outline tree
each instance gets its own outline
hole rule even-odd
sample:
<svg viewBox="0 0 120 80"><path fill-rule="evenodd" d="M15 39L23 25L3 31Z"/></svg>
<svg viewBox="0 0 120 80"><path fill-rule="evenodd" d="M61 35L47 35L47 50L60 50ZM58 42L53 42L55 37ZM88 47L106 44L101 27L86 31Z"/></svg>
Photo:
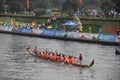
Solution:
<svg viewBox="0 0 120 80"><path fill-rule="evenodd" d="M13 12L21 12L22 10L22 5L19 1L15 1L13 2L12 2L10 6L8 7L10 7L10 11Z"/></svg>
<svg viewBox="0 0 120 80"><path fill-rule="evenodd" d="M21 2L22 1L17 0L13 0L9 1L11 0L6 0L5 4L7 4L9 9L9 12L21 12L23 8L23 6Z"/></svg>
<svg viewBox="0 0 120 80"><path fill-rule="evenodd" d="M113 1L116 5L115 4L115 9L119 14L120 12L120 0L113 0Z"/></svg>
<svg viewBox="0 0 120 80"><path fill-rule="evenodd" d="M52 6L50 5L49 1L43 0L36 0L34 7L37 8L41 8L46 9Z"/></svg>
<svg viewBox="0 0 120 80"><path fill-rule="evenodd" d="M41 15L44 15L45 14L45 10L40 8L38 8L34 10L35 16L37 17Z"/></svg>
<svg viewBox="0 0 120 80"><path fill-rule="evenodd" d="M62 5L65 0L50 0L51 2L52 7L57 8L59 8L60 9Z"/></svg>
<svg viewBox="0 0 120 80"><path fill-rule="evenodd" d="M35 12L36 16L39 16L45 14L45 11L49 8L51 8L51 4L50 1L46 0L37 0L35 1L33 7L34 5L33 10Z"/></svg>
<svg viewBox="0 0 120 80"><path fill-rule="evenodd" d="M5 4L4 6L5 0L0 0L0 12L3 12L5 8Z"/></svg>
<svg viewBox="0 0 120 80"><path fill-rule="evenodd" d="M106 12L107 11L108 11L112 8L114 8L115 4L113 1L114 0L101 0L101 5L100 6L102 10Z"/></svg>
<svg viewBox="0 0 120 80"><path fill-rule="evenodd" d="M119 14L120 12L120 2L116 4L115 9Z"/></svg>
<svg viewBox="0 0 120 80"><path fill-rule="evenodd" d="M62 7L62 11L70 15L72 15L77 11L80 6L78 0L67 0L63 3Z"/></svg>

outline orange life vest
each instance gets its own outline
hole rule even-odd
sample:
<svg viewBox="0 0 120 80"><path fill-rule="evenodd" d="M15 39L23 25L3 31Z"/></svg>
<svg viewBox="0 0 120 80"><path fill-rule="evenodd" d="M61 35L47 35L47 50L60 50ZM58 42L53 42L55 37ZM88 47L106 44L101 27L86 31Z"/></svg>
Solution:
<svg viewBox="0 0 120 80"><path fill-rule="evenodd" d="M68 58L65 59L66 63L70 63L70 59Z"/></svg>
<svg viewBox="0 0 120 80"><path fill-rule="evenodd" d="M72 58L72 62L73 64L78 62L78 60L74 58Z"/></svg>

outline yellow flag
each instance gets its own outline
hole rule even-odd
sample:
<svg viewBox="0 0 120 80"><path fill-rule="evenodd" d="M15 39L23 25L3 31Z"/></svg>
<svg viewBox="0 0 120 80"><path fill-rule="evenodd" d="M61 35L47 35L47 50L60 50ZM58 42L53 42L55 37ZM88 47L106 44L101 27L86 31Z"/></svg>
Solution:
<svg viewBox="0 0 120 80"><path fill-rule="evenodd" d="M16 22L16 26L19 26L19 22Z"/></svg>
<svg viewBox="0 0 120 80"><path fill-rule="evenodd" d="M0 21L0 25L4 24L2 23L4 22Z"/></svg>
<svg viewBox="0 0 120 80"><path fill-rule="evenodd" d="M79 30L82 32L83 31L83 27L81 25Z"/></svg>
<svg viewBox="0 0 120 80"><path fill-rule="evenodd" d="M44 26L45 26L44 22L43 25Z"/></svg>

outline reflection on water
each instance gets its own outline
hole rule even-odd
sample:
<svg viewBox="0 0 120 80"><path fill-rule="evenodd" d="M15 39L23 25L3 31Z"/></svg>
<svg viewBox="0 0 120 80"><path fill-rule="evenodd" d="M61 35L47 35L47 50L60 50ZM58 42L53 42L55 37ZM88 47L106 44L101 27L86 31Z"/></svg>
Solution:
<svg viewBox="0 0 120 80"><path fill-rule="evenodd" d="M90 44L77 42L65 41L56 40L48 39L35 38L31 37L16 36L10 35L0 34L0 76L0 80L120 80L120 76L119 78L120 72L120 56L116 56L114 53L115 49L115 46L106 46L95 44ZM92 67L88 69L89 68L81 68L70 66L63 64L55 63L48 61L35 58L35 57L30 56L29 57L25 51L25 46L26 42L32 49L34 46L38 46L39 49L45 49L56 50L67 55L72 55L77 57L81 51L84 57L83 62L84 63L89 64L94 57L95 60L95 65Z"/></svg>

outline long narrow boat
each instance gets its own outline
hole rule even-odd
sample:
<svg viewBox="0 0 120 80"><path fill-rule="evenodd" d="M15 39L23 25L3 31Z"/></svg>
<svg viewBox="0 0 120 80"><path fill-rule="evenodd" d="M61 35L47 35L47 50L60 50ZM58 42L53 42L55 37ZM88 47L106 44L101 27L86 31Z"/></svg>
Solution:
<svg viewBox="0 0 120 80"><path fill-rule="evenodd" d="M94 59L93 59L90 64L85 64L73 63L75 64L71 63L70 64L66 63L63 64L66 64L70 65L71 64L73 66L84 68L89 68L93 66L94 64ZM52 62L61 63L61 61L56 61L48 58L42 57L38 57L40 56L35 55L35 53L30 51L28 47L26 50L28 53L29 54L40 59L48 60Z"/></svg>

